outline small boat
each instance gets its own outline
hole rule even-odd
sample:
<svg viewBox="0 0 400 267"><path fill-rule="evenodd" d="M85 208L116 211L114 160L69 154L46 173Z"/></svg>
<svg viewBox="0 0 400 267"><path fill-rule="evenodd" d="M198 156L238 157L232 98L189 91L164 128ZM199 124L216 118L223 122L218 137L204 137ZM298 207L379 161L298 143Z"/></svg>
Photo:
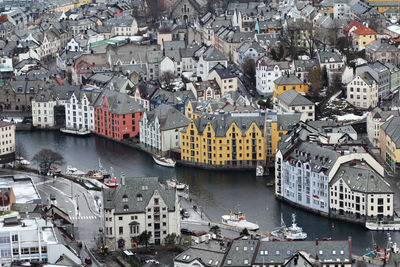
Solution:
<svg viewBox="0 0 400 267"><path fill-rule="evenodd" d="M52 166L51 168L50 166L49 173L51 175L57 175L61 174L61 171L58 166Z"/></svg>
<svg viewBox="0 0 400 267"><path fill-rule="evenodd" d="M154 159L155 163L161 166L167 167L171 167L171 168L175 167L176 162L173 160L169 158L161 157L157 156L153 156L153 161Z"/></svg>
<svg viewBox="0 0 400 267"><path fill-rule="evenodd" d="M271 236L272 236L283 239L290 240L305 240L307 237L307 233L303 232L303 229L297 225L296 221L296 217L295 214L292 214L292 224L290 227L286 227L286 226L284 222L282 214L281 217L281 227L271 232Z"/></svg>
<svg viewBox="0 0 400 267"><path fill-rule="evenodd" d="M99 158L99 165L98 169L94 169L89 171L86 175L86 177L90 179L101 180L107 178L111 177L110 176L107 171L103 167ZM112 169L111 170L112 172Z"/></svg>
<svg viewBox="0 0 400 267"><path fill-rule="evenodd" d="M22 157L16 157L15 160L18 161L19 164L22 165L26 166L31 164L30 162Z"/></svg>
<svg viewBox="0 0 400 267"><path fill-rule="evenodd" d="M241 229L245 229L255 231L259 229L259 227L257 224L253 223L247 221L244 214L238 210L237 212L232 212L231 210L229 215L223 215L222 218L222 223L231 226L236 227Z"/></svg>
<svg viewBox="0 0 400 267"><path fill-rule="evenodd" d="M77 130L65 128L61 128L60 131L64 133L78 135L82 136L89 135L91 132L89 130L85 129L81 129Z"/></svg>
<svg viewBox="0 0 400 267"><path fill-rule="evenodd" d="M256 176L259 177L264 176L264 169L262 165L258 165L256 168Z"/></svg>
<svg viewBox="0 0 400 267"><path fill-rule="evenodd" d="M114 188L118 187L119 184L118 183L116 177L112 177L112 178L107 179L104 181L104 185L108 187L109 188Z"/></svg>
<svg viewBox="0 0 400 267"><path fill-rule="evenodd" d="M189 186L183 183L181 183L175 179L171 178L172 179L168 179L166 182L169 188L180 190L184 190Z"/></svg>
<svg viewBox="0 0 400 267"><path fill-rule="evenodd" d="M71 176L81 176L85 175L85 173L70 165L68 165L66 170L64 174Z"/></svg>

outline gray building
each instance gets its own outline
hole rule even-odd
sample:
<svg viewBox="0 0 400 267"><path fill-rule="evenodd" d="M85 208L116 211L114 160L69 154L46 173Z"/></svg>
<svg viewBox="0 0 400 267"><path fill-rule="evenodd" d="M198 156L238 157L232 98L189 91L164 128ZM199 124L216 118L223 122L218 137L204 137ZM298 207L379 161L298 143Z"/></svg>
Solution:
<svg viewBox="0 0 400 267"><path fill-rule="evenodd" d="M377 62L371 63L370 64L361 66L356 69L356 76L361 74L367 72L374 78L378 85L378 95L380 100L383 98L388 97L390 93L391 84L390 72L389 68L385 66L385 65L378 61Z"/></svg>

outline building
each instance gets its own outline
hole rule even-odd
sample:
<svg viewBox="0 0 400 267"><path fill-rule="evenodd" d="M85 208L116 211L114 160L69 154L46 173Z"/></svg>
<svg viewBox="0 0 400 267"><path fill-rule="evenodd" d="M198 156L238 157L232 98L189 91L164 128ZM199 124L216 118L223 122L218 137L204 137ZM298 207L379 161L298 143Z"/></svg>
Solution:
<svg viewBox="0 0 400 267"><path fill-rule="evenodd" d="M375 80L367 71L361 74L356 76L347 86L347 102L358 108L366 109L369 108L373 108L377 106L378 100L378 86Z"/></svg>
<svg viewBox="0 0 400 267"><path fill-rule="evenodd" d="M138 26L137 22L135 18L129 15L125 15L123 16L119 16L106 21L105 25L110 26L111 28L111 37L118 36L132 36L137 34L138 30Z"/></svg>
<svg viewBox="0 0 400 267"><path fill-rule="evenodd" d="M173 233L180 234L180 207L179 200L175 190L169 190L159 184L158 177L130 177L126 179L123 175L121 178L121 185L115 189L107 189L103 190L103 195L104 245L109 246L110 250L116 250L120 248L130 249L137 246L138 237L142 232L146 231L151 234L150 243L158 245L163 243L166 236Z"/></svg>
<svg viewBox="0 0 400 267"><path fill-rule="evenodd" d="M285 74L279 78L274 81L274 85L275 85L273 93L273 98L277 99L277 96L289 90L293 89L299 93L302 94L307 94L309 89L309 85L300 80L298 77L293 74Z"/></svg>
<svg viewBox="0 0 400 267"><path fill-rule="evenodd" d="M400 116L396 116L389 119L381 125L379 137L379 144L381 156L389 166L394 173L398 173L400 166L400 120Z"/></svg>
<svg viewBox="0 0 400 267"><path fill-rule="evenodd" d="M202 79L204 81L206 81L210 72L217 64L220 64L227 68L227 59L223 53L212 47L210 47L200 56L197 65L196 75Z"/></svg>
<svg viewBox="0 0 400 267"><path fill-rule="evenodd" d="M377 39L365 46L365 51L366 59L370 62L380 61L381 62L385 64L386 63L390 63L396 66L400 64L400 51L395 45L390 43L387 39Z"/></svg>
<svg viewBox="0 0 400 267"><path fill-rule="evenodd" d="M89 131L93 132L95 130L94 109L94 104L99 96L101 91L90 90L86 91L84 90L78 90L74 92L68 102L65 106L65 125L67 130L84 131Z"/></svg>
<svg viewBox="0 0 400 267"><path fill-rule="evenodd" d="M340 52L335 49L331 49L333 50L317 50L317 57L321 68L325 68L328 72L337 71L344 67L345 65L346 60L345 56L342 56Z"/></svg>
<svg viewBox="0 0 400 267"><path fill-rule="evenodd" d="M10 211L12 207L12 206L15 202L15 196L12 187L0 187L0 212Z"/></svg>
<svg viewBox="0 0 400 267"><path fill-rule="evenodd" d="M194 245L190 247L186 250L181 253L174 258L174 267L185 267L198 266L202 267L221 266L224 256L225 256L226 246L221 246L220 242L214 242L205 242Z"/></svg>
<svg viewBox="0 0 400 267"><path fill-rule="evenodd" d="M380 130L383 123L395 116L399 116L399 111L397 110L384 111L382 110L378 107L376 107L376 108L369 112L368 111L367 120L367 130L368 138L370 142L374 147L378 148L380 143Z"/></svg>
<svg viewBox="0 0 400 267"><path fill-rule="evenodd" d="M38 92L38 93L32 101L32 125L35 127L46 128L55 126L54 111L54 107L56 106L57 102L54 97L52 92L49 90Z"/></svg>
<svg viewBox="0 0 400 267"><path fill-rule="evenodd" d="M274 61L267 57L261 57L256 63L256 89L259 94L263 96L272 95L275 87L274 81L284 75L290 72L290 68L289 63L285 61L281 62Z"/></svg>
<svg viewBox="0 0 400 267"><path fill-rule="evenodd" d="M353 40L352 41L353 48L358 51L365 49L365 47L376 39L377 33L366 25L361 25L351 32L350 35L351 35Z"/></svg>
<svg viewBox="0 0 400 267"><path fill-rule="evenodd" d="M191 120L190 124L181 132L181 161L188 164L203 166L236 167L245 167L254 168L259 164L265 165L266 161L266 130L265 123L266 117L265 113L254 112L252 113L232 113L215 115L211 114L207 114L197 119Z"/></svg>
<svg viewBox="0 0 400 267"><path fill-rule="evenodd" d="M389 221L393 220L394 210L393 212L394 198L394 193L389 184L385 182L383 177L364 161L357 160L345 163L340 166L333 177L330 183L330 208L331 214L347 218L351 217L355 220L359 220L363 221L368 220L381 220Z"/></svg>
<svg viewBox="0 0 400 267"><path fill-rule="evenodd" d="M282 112L298 112L303 114L302 119L307 120L315 120L315 104L305 97L299 93L292 89L283 93L277 97L277 101L275 105L275 110Z"/></svg>
<svg viewBox="0 0 400 267"><path fill-rule="evenodd" d="M216 82L219 86L221 92L221 96L222 96L229 92L236 92L238 88L238 80L237 76L228 69L220 65L217 65L210 73L208 77L208 80L215 80Z"/></svg>
<svg viewBox="0 0 400 267"><path fill-rule="evenodd" d="M95 107L94 119L95 125L95 133L105 136L112 139L119 140L128 139L137 136L139 133L139 121L142 117L145 110L130 96L120 92L108 90L105 90L97 99L94 105Z"/></svg>
<svg viewBox="0 0 400 267"><path fill-rule="evenodd" d="M221 91L220 87L216 81L217 80L208 80L210 81L195 82L191 82L186 84L186 89L187 91L191 91L195 97L196 100L204 100L217 99L221 98Z"/></svg>
<svg viewBox="0 0 400 267"><path fill-rule="evenodd" d="M39 218L33 218L19 219L16 217L8 217L0 222L0 238L2 242L0 249L1 256L0 263L3 266L8 266L15 261L38 261L47 262L51 264L57 263L60 258L67 258L75 265L81 265L81 258L73 251L59 241L56 233L57 229L54 228L52 222Z"/></svg>
<svg viewBox="0 0 400 267"><path fill-rule="evenodd" d="M144 112L143 118L140 121L140 142L146 146L156 150L157 152L161 151L163 153L169 152L172 149L180 148L180 131L189 124L190 120L172 106L164 104L162 104L153 110Z"/></svg>
<svg viewBox="0 0 400 267"><path fill-rule="evenodd" d="M12 123L1 121L0 122L0 134L1 138L0 147L0 164L11 162L15 161L15 125Z"/></svg>
<svg viewBox="0 0 400 267"><path fill-rule="evenodd" d="M374 78L378 86L378 92L379 100L380 100L389 96L391 87L390 83L391 81L391 74L389 68L380 62L378 60L377 62L371 63L367 65L363 65L356 68L356 76L361 74L367 72Z"/></svg>

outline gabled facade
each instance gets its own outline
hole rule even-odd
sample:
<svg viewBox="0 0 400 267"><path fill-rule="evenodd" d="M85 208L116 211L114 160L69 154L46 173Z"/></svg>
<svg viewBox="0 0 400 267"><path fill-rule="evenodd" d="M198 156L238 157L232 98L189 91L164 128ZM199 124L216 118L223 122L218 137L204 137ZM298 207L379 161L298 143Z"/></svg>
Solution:
<svg viewBox="0 0 400 267"><path fill-rule="evenodd" d="M366 109L369 108L376 108L378 101L378 87L377 83L373 77L368 73L366 72L362 74L355 77L347 86L347 102L348 102L358 108Z"/></svg>
<svg viewBox="0 0 400 267"><path fill-rule="evenodd" d="M263 96L272 95L275 87L274 81L283 75L287 74L290 70L289 63L285 61L283 62L277 62L267 57L261 57L256 63L256 88L258 93Z"/></svg>

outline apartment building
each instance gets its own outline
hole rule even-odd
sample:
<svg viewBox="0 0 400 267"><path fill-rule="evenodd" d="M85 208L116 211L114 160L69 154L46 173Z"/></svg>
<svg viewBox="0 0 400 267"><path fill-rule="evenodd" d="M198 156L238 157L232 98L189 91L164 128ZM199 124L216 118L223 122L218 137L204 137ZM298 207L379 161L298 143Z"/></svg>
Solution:
<svg viewBox="0 0 400 267"><path fill-rule="evenodd" d="M221 65L217 65L210 73L208 77L208 80L215 80L219 87L221 92L221 96L224 96L226 93L231 92L236 92L238 88L238 80L237 76L228 69Z"/></svg>
<svg viewBox="0 0 400 267"><path fill-rule="evenodd" d="M0 134L1 138L0 145L0 164L5 163L11 162L15 160L15 125L11 123L2 121L0 121Z"/></svg>
<svg viewBox="0 0 400 267"><path fill-rule="evenodd" d="M104 244L109 246L110 250L115 250L123 248L127 249L131 249L137 246L138 241L138 237L142 232L146 231L151 234L150 243L158 245L163 243L166 236L173 233L180 234L180 207L179 200L175 190L169 190L159 184L158 177L132 177L126 178L122 175L121 180L121 185L116 189L107 189L103 190L103 196Z"/></svg>
<svg viewBox="0 0 400 267"><path fill-rule="evenodd" d="M400 134L399 136L400 128L400 117L396 116L389 119L381 125L379 137L379 145L381 156L386 162L394 173L398 172L400 168Z"/></svg>
<svg viewBox="0 0 400 267"><path fill-rule="evenodd" d="M303 95L307 94L309 89L309 85L299 79L296 75L292 74L286 74L277 79L273 81L275 86L273 92L273 98L277 99L277 96L283 93L292 89L293 89Z"/></svg>
<svg viewBox="0 0 400 267"><path fill-rule="evenodd" d="M274 90L275 86L274 81L286 73L290 72L289 62L284 61L280 62L275 61L265 56L259 59L256 63L256 89L259 94L263 96L272 94Z"/></svg>
<svg viewBox="0 0 400 267"><path fill-rule="evenodd" d="M392 110L386 111L382 110L378 107L376 107L376 108L369 112L368 111L367 120L367 130L368 138L371 143L375 148L379 147L380 137L380 130L383 123L395 116L399 116L399 111L397 110Z"/></svg>
<svg viewBox="0 0 400 267"><path fill-rule="evenodd" d="M390 85L391 80L391 76L390 69L379 61L366 65L363 65L356 68L356 76L366 72L370 74L375 80L377 83L378 87L379 99L385 98L390 95L391 83Z"/></svg>
<svg viewBox="0 0 400 267"><path fill-rule="evenodd" d="M358 108L366 109L369 108L373 108L377 106L378 100L378 86L376 81L367 71L361 74L354 77L352 81L347 85L347 102Z"/></svg>
<svg viewBox="0 0 400 267"><path fill-rule="evenodd" d="M283 93L277 97L277 101L274 106L276 111L285 112L297 112L302 114L302 120L315 120L315 104L305 97L299 93L292 89Z"/></svg>
<svg viewBox="0 0 400 267"><path fill-rule="evenodd" d="M224 54L221 53L221 52L214 48L210 47L200 56L198 61L197 64L196 75L202 79L204 81L206 81L210 72L217 64L220 64L227 68L227 59Z"/></svg>
<svg viewBox="0 0 400 267"><path fill-rule="evenodd" d="M46 128L55 126L54 111L54 107L56 106L57 102L53 94L50 90L45 90L47 91L42 91L37 94L31 103L32 107L32 123L34 127Z"/></svg>

